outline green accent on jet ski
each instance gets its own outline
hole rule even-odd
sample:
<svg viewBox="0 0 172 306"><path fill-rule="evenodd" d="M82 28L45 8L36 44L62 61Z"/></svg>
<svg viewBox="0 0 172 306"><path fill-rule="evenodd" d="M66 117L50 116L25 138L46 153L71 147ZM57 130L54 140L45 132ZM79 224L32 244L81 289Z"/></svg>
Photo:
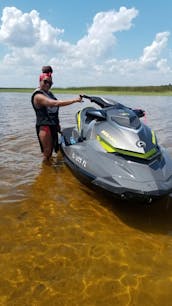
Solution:
<svg viewBox="0 0 172 306"><path fill-rule="evenodd" d="M77 115L77 121L78 129L80 132L81 128L81 111L79 111Z"/></svg>
<svg viewBox="0 0 172 306"><path fill-rule="evenodd" d="M115 152L115 148L107 142L102 139L104 138L102 138L98 135L97 134L96 138L100 143L103 148L108 152L111 153Z"/></svg>
<svg viewBox="0 0 172 306"><path fill-rule="evenodd" d="M145 159L147 159L151 157L157 153L157 150L158 149L154 148L149 151L145 153L138 153L130 151L119 149L114 147L107 142L98 135L96 137L99 142L104 149L109 153L118 153L124 155L140 158Z"/></svg>
<svg viewBox="0 0 172 306"><path fill-rule="evenodd" d="M152 142L155 146L156 142L156 136L154 131L153 130L151 131L152 135Z"/></svg>

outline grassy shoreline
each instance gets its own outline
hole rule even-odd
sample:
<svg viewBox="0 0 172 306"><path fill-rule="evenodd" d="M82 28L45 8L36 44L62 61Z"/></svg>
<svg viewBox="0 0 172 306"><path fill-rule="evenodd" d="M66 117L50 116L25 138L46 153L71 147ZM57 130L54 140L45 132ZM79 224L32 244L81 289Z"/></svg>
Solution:
<svg viewBox="0 0 172 306"><path fill-rule="evenodd" d="M133 87L123 87L125 88L119 87L90 87L86 87L66 88L52 88L52 92L56 94L77 94L82 93L80 94L97 95L127 95L142 95L168 96L172 96L172 88L168 89L165 88L160 86L161 87L148 86L150 87ZM7 92L26 93L31 93L33 92L35 88L0 88L0 92Z"/></svg>

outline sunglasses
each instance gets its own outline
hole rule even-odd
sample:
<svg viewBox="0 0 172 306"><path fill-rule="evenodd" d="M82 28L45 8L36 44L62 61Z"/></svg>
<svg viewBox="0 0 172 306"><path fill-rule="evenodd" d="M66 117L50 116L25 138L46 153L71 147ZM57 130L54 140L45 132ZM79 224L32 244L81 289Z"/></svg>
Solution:
<svg viewBox="0 0 172 306"><path fill-rule="evenodd" d="M47 84L51 86L53 85L53 82L48 80L43 80L43 82L46 86Z"/></svg>

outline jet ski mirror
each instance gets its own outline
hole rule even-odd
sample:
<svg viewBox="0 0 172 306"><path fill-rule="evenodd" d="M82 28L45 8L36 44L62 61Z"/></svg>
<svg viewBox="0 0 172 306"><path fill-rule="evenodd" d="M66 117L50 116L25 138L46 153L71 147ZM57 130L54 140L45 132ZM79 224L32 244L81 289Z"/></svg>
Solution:
<svg viewBox="0 0 172 306"><path fill-rule="evenodd" d="M141 109L135 109L133 110L139 118L146 116L145 115L145 111Z"/></svg>

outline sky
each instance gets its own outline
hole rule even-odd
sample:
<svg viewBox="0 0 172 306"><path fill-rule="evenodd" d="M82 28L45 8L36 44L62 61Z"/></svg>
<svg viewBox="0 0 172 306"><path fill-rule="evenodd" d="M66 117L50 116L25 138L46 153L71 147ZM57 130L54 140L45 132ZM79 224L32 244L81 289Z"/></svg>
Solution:
<svg viewBox="0 0 172 306"><path fill-rule="evenodd" d="M53 81L55 87L110 86L133 86L164 85L172 83L172 1L152 0L89 0L85 1L77 0L51 0L47 1L33 0L26 1L22 0L0 0L0 87L37 87L42 65L51 65L53 69Z"/></svg>

